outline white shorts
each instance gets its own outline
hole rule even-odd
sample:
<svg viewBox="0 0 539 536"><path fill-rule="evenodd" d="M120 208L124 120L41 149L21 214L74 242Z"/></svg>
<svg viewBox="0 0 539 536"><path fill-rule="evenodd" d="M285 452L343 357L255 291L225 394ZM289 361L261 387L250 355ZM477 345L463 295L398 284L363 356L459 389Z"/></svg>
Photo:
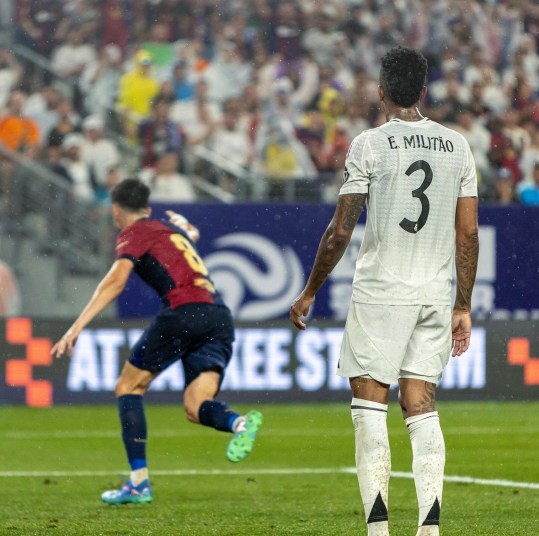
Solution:
<svg viewBox="0 0 539 536"><path fill-rule="evenodd" d="M394 305L377 305L351 302L349 310L343 337L337 374L344 377L368 376L384 384L394 383L400 378L413 378L435 383L441 379L442 372L449 359L451 348L451 305L414 305L410 306Z"/></svg>

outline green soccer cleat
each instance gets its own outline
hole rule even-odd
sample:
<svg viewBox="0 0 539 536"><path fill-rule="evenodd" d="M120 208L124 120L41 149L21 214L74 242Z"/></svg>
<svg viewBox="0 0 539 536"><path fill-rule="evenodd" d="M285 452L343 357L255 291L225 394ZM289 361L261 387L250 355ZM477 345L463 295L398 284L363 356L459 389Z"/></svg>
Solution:
<svg viewBox="0 0 539 536"><path fill-rule="evenodd" d="M102 500L106 503L112 505L116 505L132 503L149 503L153 500L151 489L147 479L137 486L135 487L130 481L126 482L123 487L118 490L105 491L101 496Z"/></svg>
<svg viewBox="0 0 539 536"><path fill-rule="evenodd" d="M253 448L257 434L263 423L263 414L254 410L247 413L246 417L245 429L236 433L235 433L228 446L226 453L228 460L232 462L239 462L244 460L249 455Z"/></svg>

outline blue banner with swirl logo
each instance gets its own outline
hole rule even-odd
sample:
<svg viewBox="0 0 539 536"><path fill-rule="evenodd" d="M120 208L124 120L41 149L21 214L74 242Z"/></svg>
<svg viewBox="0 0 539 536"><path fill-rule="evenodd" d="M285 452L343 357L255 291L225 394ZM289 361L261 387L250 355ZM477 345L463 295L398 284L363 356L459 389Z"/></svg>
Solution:
<svg viewBox="0 0 539 536"><path fill-rule="evenodd" d="M265 321L287 317L290 304L302 289L314 261L319 241L333 215L334 206L327 204L282 204L220 204L154 205L152 217L165 219L165 210L171 209L182 214L199 228L201 236L197 248L210 272L213 281L238 321ZM481 206L479 214L480 234L480 256L473 302L473 313L476 319L539 319L539 207L515 206ZM318 295L311 314L316 317L344 320L347 312L356 260L363 236L365 217L364 213L355 230L347 251ZM154 316L160 308L160 303L155 293L134 275L117 303L119 316L125 318Z"/></svg>

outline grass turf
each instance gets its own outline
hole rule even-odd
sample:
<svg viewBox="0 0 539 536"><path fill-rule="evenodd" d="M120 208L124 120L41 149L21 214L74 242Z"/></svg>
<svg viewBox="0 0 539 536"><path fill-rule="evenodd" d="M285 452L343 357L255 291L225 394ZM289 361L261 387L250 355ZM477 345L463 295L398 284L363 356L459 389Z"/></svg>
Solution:
<svg viewBox="0 0 539 536"><path fill-rule="evenodd" d="M3 407L0 435L0 535L160 535L229 536L256 535L366 535L356 476L336 471L354 464L354 441L350 414L346 404L278 405L260 406L266 421L251 457L241 464L229 464L223 455L230 436L186 423L178 406L147 406L150 440L148 450L155 502L150 505L107 506L100 501L100 492L121 485L117 472L128 473L118 429L118 421L115 406L59 407L45 410ZM444 403L438 404L446 441L447 454L446 475L539 483L539 465L537 461L539 402L505 403ZM533 536L539 534L539 489L445 482L441 532L442 536ZM389 508L391 536L415 535L417 511L413 480L392 477ZM394 471L410 472L411 464L409 439L396 404L391 404L388 418ZM74 471L90 471L91 475L75 476ZM280 469L291 470L285 474L271 474ZM182 475L165 474L170 471L185 471ZM26 476L7 476L20 471ZM328 469L328 473L316 473L317 469ZM314 470L295 473L299 469Z"/></svg>

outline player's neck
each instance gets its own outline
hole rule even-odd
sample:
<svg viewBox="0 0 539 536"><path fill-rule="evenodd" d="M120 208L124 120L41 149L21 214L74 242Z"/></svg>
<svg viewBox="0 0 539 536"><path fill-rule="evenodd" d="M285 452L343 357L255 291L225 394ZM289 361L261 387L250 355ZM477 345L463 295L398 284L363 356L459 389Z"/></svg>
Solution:
<svg viewBox="0 0 539 536"><path fill-rule="evenodd" d="M140 215L142 214L128 214L122 222L122 226L120 230L122 230L122 231L128 227L129 227L138 221L149 218L147 214Z"/></svg>
<svg viewBox="0 0 539 536"><path fill-rule="evenodd" d="M405 121L419 121L425 118L420 112L417 106L415 105L408 108L404 108L396 106L387 107L386 112L386 118L388 122L392 119L397 119Z"/></svg>

